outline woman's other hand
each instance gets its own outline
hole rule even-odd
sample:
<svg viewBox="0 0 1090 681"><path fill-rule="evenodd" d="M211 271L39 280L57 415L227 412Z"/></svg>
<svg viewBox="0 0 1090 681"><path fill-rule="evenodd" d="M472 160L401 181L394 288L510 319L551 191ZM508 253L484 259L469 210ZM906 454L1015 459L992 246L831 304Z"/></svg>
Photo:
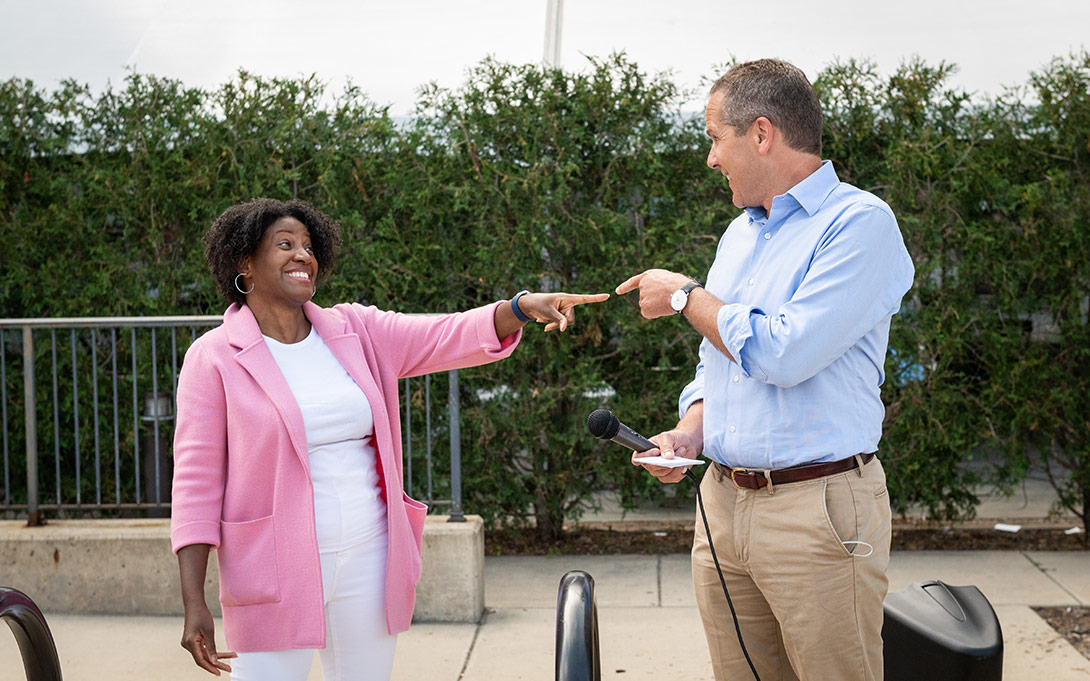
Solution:
<svg viewBox="0 0 1090 681"><path fill-rule="evenodd" d="M572 294L560 292L556 293L528 293L519 298L518 303L520 310L527 316L546 325L544 330L549 331L559 329L562 333L570 324L574 323L574 308L578 305L603 302L609 298L609 293L593 294Z"/></svg>
<svg viewBox="0 0 1090 681"><path fill-rule="evenodd" d="M207 671L218 676L224 671L231 673L230 665L220 660L233 658L237 656L234 652L217 653L215 645L214 622L204 596L204 584L210 548L209 544L192 544L180 548L177 553L179 565L184 612L184 626L181 646L190 652L196 664Z"/></svg>
<svg viewBox="0 0 1090 681"><path fill-rule="evenodd" d="M185 611L185 621L181 646L189 651L198 666L218 676L224 671L231 673L231 666L221 660L237 657L235 652L216 652L213 619L210 610L206 607L187 607Z"/></svg>

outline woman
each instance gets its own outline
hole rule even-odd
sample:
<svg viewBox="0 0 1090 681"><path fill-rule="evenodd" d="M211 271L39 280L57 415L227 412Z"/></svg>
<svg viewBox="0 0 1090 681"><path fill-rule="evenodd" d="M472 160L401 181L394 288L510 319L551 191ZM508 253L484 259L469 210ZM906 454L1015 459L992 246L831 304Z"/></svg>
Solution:
<svg viewBox="0 0 1090 681"><path fill-rule="evenodd" d="M225 210L205 236L206 257L219 289L231 303L222 325L199 338L188 351L179 377L171 538L178 557L185 615L182 643L199 666L215 674L228 670L236 681L305 680L316 649L321 651L324 679L389 679L397 633L409 628L421 566L420 552L425 506L403 494L397 385L401 377L489 363L508 356L519 342L522 326L532 318L562 332L573 320L574 305L605 300L609 295L520 293L514 299L451 315L408 316L351 303L324 309L310 302L317 282L330 274L340 236L337 223L304 202L257 199ZM212 617L202 592L209 553L218 550L220 593L228 653L216 653Z"/></svg>

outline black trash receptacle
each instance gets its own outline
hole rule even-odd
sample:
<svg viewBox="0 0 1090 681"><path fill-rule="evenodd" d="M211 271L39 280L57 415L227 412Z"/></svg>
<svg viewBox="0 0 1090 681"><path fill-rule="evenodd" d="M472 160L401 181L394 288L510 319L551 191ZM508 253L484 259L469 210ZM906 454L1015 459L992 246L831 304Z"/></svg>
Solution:
<svg viewBox="0 0 1090 681"><path fill-rule="evenodd" d="M949 586L940 581L924 581L887 595L884 607L885 618L883 628L885 680L893 681L1000 681L1002 677L1002 634L995 612L983 594L974 586Z"/></svg>

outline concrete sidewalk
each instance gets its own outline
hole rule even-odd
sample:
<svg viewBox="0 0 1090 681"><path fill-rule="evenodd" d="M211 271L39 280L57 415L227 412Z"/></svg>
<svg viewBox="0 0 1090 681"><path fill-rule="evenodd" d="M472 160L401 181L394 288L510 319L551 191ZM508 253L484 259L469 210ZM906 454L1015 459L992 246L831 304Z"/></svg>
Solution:
<svg viewBox="0 0 1090 681"><path fill-rule="evenodd" d="M547 681L554 678L554 648L557 588L562 575L575 568L589 572L596 582L603 678L627 681L673 679L712 681L710 662L692 591L688 555L673 554L656 556L489 557L485 559L486 616L479 624L417 624L399 638L394 674L395 681ZM997 611L1004 634L1004 681L1090 681L1090 663L1034 613L1030 606L1090 605L1090 552L935 551L893 553L889 572L891 592L923 580L939 579L951 585L976 585ZM181 617L78 616L48 613L66 681L196 681L213 677L195 666L180 645ZM997 520L1032 527L1072 527L1076 519L1054 514L1055 492L1047 482L1032 477L1011 497L983 494L977 520L955 526L991 527ZM600 527L651 529L656 524L692 527L693 509L650 509L625 512L605 498L600 510L586 515L581 524ZM18 651L12 636L0 634L0 681L21 681ZM321 679L317 658L309 679Z"/></svg>
<svg viewBox="0 0 1090 681"><path fill-rule="evenodd" d="M573 568L588 571L596 582L603 678L628 681L672 679L711 680L710 662L692 592L687 554L653 556L491 557L485 561L487 614L480 624L418 624L399 638L394 679L440 681L546 681L554 677L554 647L557 588L562 575ZM1090 664L1029 608L1035 605L1090 605L1090 552L936 552L894 552L889 573L892 591L926 579L940 579L952 585L972 584L981 589L998 612L1005 640L1004 681L1090 680ZM179 681L212 678L193 664L180 646L181 617L114 617L70 616L46 613L54 633L66 681ZM0 680L19 680L17 649L12 636L0 636ZM316 661L310 679L322 678ZM651 639L669 641L649 645Z"/></svg>

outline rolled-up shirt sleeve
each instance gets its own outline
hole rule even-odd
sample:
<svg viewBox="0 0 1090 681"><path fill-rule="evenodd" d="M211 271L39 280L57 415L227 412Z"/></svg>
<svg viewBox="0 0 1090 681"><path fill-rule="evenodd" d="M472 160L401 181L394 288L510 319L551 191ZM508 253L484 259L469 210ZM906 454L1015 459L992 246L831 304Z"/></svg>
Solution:
<svg viewBox="0 0 1090 681"><path fill-rule="evenodd" d="M902 246L896 222L890 213L876 206L860 206L856 211L831 225L815 252L808 271L792 297L777 309L768 311L747 304L726 304L718 312L717 325L722 341L748 377L782 387L791 387L811 378L846 352L883 318L897 312L902 297L913 282L913 267Z"/></svg>
<svg viewBox="0 0 1090 681"><path fill-rule="evenodd" d="M754 334L752 319L754 315L765 315L759 307L737 303L722 305L717 315L717 326L723 343L730 355L736 359L747 376L753 376L751 368L742 363L742 349L746 343Z"/></svg>

